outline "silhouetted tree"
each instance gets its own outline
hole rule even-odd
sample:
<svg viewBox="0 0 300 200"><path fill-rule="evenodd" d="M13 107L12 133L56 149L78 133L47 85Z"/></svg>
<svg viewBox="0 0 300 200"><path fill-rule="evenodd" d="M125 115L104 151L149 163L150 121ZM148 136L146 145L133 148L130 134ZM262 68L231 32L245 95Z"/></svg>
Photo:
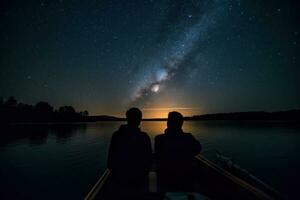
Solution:
<svg viewBox="0 0 300 200"><path fill-rule="evenodd" d="M53 111L53 107L49 105L49 103L41 101L42 102L38 102L35 106L36 111L43 113L52 113Z"/></svg>
<svg viewBox="0 0 300 200"><path fill-rule="evenodd" d="M5 102L5 106L12 107L16 107L17 105L17 100L12 96L10 96L8 100Z"/></svg>
<svg viewBox="0 0 300 200"><path fill-rule="evenodd" d="M22 103L18 103L16 109L16 115L14 117L15 121L19 121L26 122L34 121L35 111L33 106L31 105L26 104Z"/></svg>
<svg viewBox="0 0 300 200"><path fill-rule="evenodd" d="M76 113L75 109L71 106L63 106L59 108L59 112L61 113L65 113L72 114Z"/></svg>
<svg viewBox="0 0 300 200"><path fill-rule="evenodd" d="M4 115L5 117L4 108L4 102L2 97L0 97L0 124L3 123L4 123Z"/></svg>
<svg viewBox="0 0 300 200"><path fill-rule="evenodd" d="M87 110L83 111L81 111L80 114L85 117L87 117L89 114Z"/></svg>
<svg viewBox="0 0 300 200"><path fill-rule="evenodd" d="M34 106L22 103L18 103L16 99L12 96L5 101L0 96L0 123L21 122L51 122L53 121L58 122L62 121L66 122L79 121L88 121L88 111L77 113L73 106L63 106L58 109L54 111L53 107L47 102L41 101Z"/></svg>
<svg viewBox="0 0 300 200"><path fill-rule="evenodd" d="M53 107L49 105L49 103L41 101L42 102L39 102L35 105L36 119L35 121L52 121L52 119Z"/></svg>
<svg viewBox="0 0 300 200"><path fill-rule="evenodd" d="M4 102L2 97L0 97L0 116L2 114L4 106Z"/></svg>
<svg viewBox="0 0 300 200"><path fill-rule="evenodd" d="M16 121L15 117L17 114L17 110L16 105L17 107L17 102L15 98L12 96L10 96L7 101L5 101L3 106L1 120L2 120L6 123L7 122L12 122Z"/></svg>
<svg viewBox="0 0 300 200"><path fill-rule="evenodd" d="M78 112L77 114L75 110L72 106L63 106L58 109L57 117L58 121L79 121L83 120L82 114L81 116Z"/></svg>

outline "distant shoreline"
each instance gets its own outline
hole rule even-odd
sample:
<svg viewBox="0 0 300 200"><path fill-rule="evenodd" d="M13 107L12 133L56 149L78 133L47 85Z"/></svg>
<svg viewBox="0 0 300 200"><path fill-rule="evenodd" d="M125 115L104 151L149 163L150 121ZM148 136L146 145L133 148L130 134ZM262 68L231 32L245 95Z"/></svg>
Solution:
<svg viewBox="0 0 300 200"><path fill-rule="evenodd" d="M184 117L185 121L249 121L247 122L254 121L269 121L296 122L300 121L300 110L292 110L272 112L242 112L222 113L208 114L189 116ZM109 122L126 121L126 118L122 118L113 116L105 115L100 115L96 116L85 116L83 120L72 121L72 119L65 121L25 121L11 122L7 124L50 124L48 125L55 124L73 124L92 122ZM146 118L141 121L166 121L168 118ZM3 123L6 124L8 123Z"/></svg>
<svg viewBox="0 0 300 200"><path fill-rule="evenodd" d="M90 116L88 110L80 111L81 112L76 111L74 107L70 106L61 106L55 110L48 102L41 101L33 105L26 104L19 102L12 96L5 101L0 97L0 124L6 125L9 124L30 124L34 123L34 124L69 123L75 123L105 121L126 121L125 117L119 117L107 115L98 115ZM225 113L203 114L201 115L187 116L183 118L187 121L231 120L240 121L258 120L295 121L299 121L300 117L300 109L293 109L289 110L273 112L259 111L235 112ZM166 121L166 118L146 118L142 121Z"/></svg>
<svg viewBox="0 0 300 200"><path fill-rule="evenodd" d="M53 126L60 125L78 125L90 123L98 123L105 122L109 123L120 122L126 122L126 119L122 120L114 120L116 121L111 120L87 121L67 122L15 122L7 124L0 124L1 125L9 125L7 126L16 125L21 125L19 126L26 125L48 125L50 126L55 125ZM290 123L294 124L295 123L300 125L299 122L299 120L195 120L191 119L193 120L184 120L187 122L217 122L224 123L228 122L237 123L287 123L291 124ZM144 119L143 122L165 122L168 120L166 119Z"/></svg>
<svg viewBox="0 0 300 200"><path fill-rule="evenodd" d="M294 110L281 111L273 112L265 112L261 111L247 112L242 112L222 113L208 114L189 116L183 118L187 121L200 121L221 120L232 120L236 121L240 120L244 121L244 120L248 121L255 120L262 120L281 121L279 120L286 121L299 121L300 119L300 110L296 109ZM99 115L101 116L90 116L88 117L88 121L92 122L99 121L124 121L127 119L118 117L103 115ZM143 121L165 121L168 119L166 118L145 118L147 119L143 119Z"/></svg>

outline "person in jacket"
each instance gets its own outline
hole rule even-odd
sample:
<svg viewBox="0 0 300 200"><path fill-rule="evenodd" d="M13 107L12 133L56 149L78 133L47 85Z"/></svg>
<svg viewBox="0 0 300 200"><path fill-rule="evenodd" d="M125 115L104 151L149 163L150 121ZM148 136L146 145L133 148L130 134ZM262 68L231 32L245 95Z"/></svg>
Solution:
<svg viewBox="0 0 300 200"><path fill-rule="evenodd" d="M114 191L118 190L124 194L136 194L147 191L148 185L148 175L150 168L152 159L152 155L151 142L149 137L146 133L141 131L139 127L142 119L142 112L137 108L130 108L126 113L127 124L121 125L117 131L113 133L110 143L109 151L108 156L108 167L111 172L112 178L114 185Z"/></svg>
<svg viewBox="0 0 300 200"><path fill-rule="evenodd" d="M182 114L178 112L170 112L168 116L167 124L167 128L164 134L157 135L155 138L155 147L154 151L156 157L157 171L158 189L163 192L170 191L193 191L192 183L193 185L193 166L194 156L200 153L201 149L201 145L199 141L195 139L191 133L187 133L183 132L182 127L184 120Z"/></svg>

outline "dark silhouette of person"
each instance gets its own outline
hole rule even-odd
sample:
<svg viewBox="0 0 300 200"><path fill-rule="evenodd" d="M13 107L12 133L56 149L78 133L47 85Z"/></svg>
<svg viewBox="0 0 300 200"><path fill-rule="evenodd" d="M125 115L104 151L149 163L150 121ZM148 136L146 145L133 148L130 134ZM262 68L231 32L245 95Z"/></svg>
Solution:
<svg viewBox="0 0 300 200"><path fill-rule="evenodd" d="M158 190L162 192L173 191L193 191L192 183L193 185L193 166L194 156L200 153L201 149L201 143L194 138L191 133L187 133L183 132L182 127L184 120L182 114L174 111L169 113L167 123L167 128L164 134L157 135L155 138L155 152L157 172Z"/></svg>
<svg viewBox="0 0 300 200"><path fill-rule="evenodd" d="M119 130L113 133L110 144L108 158L108 168L110 169L114 185L113 192L118 191L123 199L126 195L138 194L143 192L147 192L148 186L148 175L150 168L152 160L152 155L151 142L149 137L146 133L141 131L139 127L140 123L142 119L142 112L137 108L130 108L126 113L127 124L120 126Z"/></svg>

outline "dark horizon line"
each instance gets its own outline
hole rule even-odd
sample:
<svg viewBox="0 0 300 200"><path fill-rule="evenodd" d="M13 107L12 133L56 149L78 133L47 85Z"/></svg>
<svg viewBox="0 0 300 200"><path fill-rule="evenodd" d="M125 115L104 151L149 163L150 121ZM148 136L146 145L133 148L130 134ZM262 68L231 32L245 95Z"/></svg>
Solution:
<svg viewBox="0 0 300 200"><path fill-rule="evenodd" d="M268 120L266 119L275 120L299 120L300 118L300 109L288 109L290 110L285 110L269 112L265 111L250 111L236 112L216 113L202 114L190 116L184 116L184 119L188 121L189 120ZM94 121L126 121L126 118L122 117L118 117L110 115L92 115L94 116L89 116L90 120ZM168 119L166 118L145 118L141 120L144 121L165 121Z"/></svg>

